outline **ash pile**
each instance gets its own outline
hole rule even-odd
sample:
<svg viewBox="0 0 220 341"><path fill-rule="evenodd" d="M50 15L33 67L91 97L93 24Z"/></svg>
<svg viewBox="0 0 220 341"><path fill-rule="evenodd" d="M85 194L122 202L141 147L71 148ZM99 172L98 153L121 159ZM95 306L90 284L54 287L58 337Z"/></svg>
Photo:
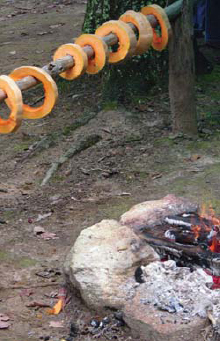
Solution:
<svg viewBox="0 0 220 341"><path fill-rule="evenodd" d="M142 273L141 278L143 283L140 285L139 290L142 297L139 301L145 305L150 305L160 311L160 317L162 320L168 318L172 315L173 323L189 323L195 315L202 318L211 317L216 325L220 325L220 294L219 290L212 290L213 281L212 276L206 274L204 270L200 268L193 271L187 267L177 267L175 260L169 260L164 262L154 262L144 267L143 265L141 268ZM164 312L171 313L165 315Z"/></svg>

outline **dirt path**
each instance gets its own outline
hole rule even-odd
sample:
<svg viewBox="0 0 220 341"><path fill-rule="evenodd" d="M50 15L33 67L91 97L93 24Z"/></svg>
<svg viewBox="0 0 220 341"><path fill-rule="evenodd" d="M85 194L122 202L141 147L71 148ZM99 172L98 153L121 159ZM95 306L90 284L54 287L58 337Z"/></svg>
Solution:
<svg viewBox="0 0 220 341"><path fill-rule="evenodd" d="M39 121L25 121L15 135L0 136L1 149L0 163L0 312L9 315L11 325L8 329L0 330L0 341L46 340L49 335L51 340L58 341L68 333L71 321L85 329L94 313L86 310L75 296L64 312L55 317L46 314L45 308L29 307L30 302L42 302L52 305L56 303L54 296L64 281L61 274L62 265L68 251L82 229L105 218L117 218L133 204L142 201L161 197L169 193L173 193L206 202L211 201L216 211L220 214L219 177L220 164L219 145L219 123L209 121L209 125L207 130L207 121L201 121L202 136L198 139L192 140L179 136L170 136L168 95L159 93L155 97L143 99L130 112L126 109L99 111L96 104L99 99L100 82L95 78L85 77L71 85L61 81L58 82L60 99L52 114ZM85 1L2 1L0 20L0 45L1 74L6 74L16 67L23 65L43 65L50 61L53 52L60 44L69 42L80 33L85 9ZM42 188L40 185L50 165L78 140L95 133L101 137L101 141L94 146L75 156L62 166L47 185ZM199 111L201 117L207 113L213 114L218 112L220 103L218 78L220 71L217 67L214 79L204 78L198 87ZM56 239L45 240L34 235L35 226L41 226L47 231L55 234ZM89 114L94 111L94 117L86 125L74 130L76 120ZM129 332L124 327L115 332L119 340L136 340L129 337ZM38 88L28 92L27 97L31 103L42 95L42 90ZM63 322L63 328L50 327L51 321ZM91 334L78 336L75 340L91 340Z"/></svg>

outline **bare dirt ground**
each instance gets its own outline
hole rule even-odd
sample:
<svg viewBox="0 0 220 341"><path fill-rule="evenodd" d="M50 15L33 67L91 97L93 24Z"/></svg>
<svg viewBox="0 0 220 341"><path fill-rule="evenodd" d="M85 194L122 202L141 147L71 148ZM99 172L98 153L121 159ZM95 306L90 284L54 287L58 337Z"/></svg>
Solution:
<svg viewBox="0 0 220 341"><path fill-rule="evenodd" d="M99 79L86 76L72 84L58 80L59 94L59 102L51 114L45 118L37 121L24 121L21 128L13 135L0 136L1 149L0 161L0 314L8 314L11 324L8 329L0 329L0 341L48 340L59 341L63 336L68 337L71 322L77 325L81 333L74 340L92 340L94 336L87 327L95 313L85 308L75 295L64 311L57 316L47 315L45 307L29 307L30 303L39 302L52 306L58 301L54 297L63 284L62 265L69 250L82 229L105 218L117 218L133 204L141 201L159 198L169 193L181 195L207 203L211 203L217 213L220 213L220 184L219 180L220 162L219 148L220 132L219 106L220 102L220 70L217 64L213 73L202 78L197 86L198 106L200 121L200 137L193 139L170 135L170 118L168 96L160 92L153 96L141 99L129 110L123 107L116 110L100 110L99 105L101 83ZM85 1L21 1L1 1L0 26L0 45L1 74L7 74L16 67L23 65L43 66L49 62L54 51L61 44L69 42L80 33L85 10ZM55 161L80 140L92 134L100 135L101 140L97 144L73 157L60 168L45 186L40 185L51 163ZM112 339L125 340L135 340L126 327L115 326L108 337L100 336L100 340ZM41 226L47 231L56 234L57 239L45 240L34 233L35 226ZM42 89L38 87L29 91L26 96L31 104L42 96ZM85 125L77 128L77 121L90 115L94 116ZM57 328L50 326L51 321L63 323L63 327Z"/></svg>

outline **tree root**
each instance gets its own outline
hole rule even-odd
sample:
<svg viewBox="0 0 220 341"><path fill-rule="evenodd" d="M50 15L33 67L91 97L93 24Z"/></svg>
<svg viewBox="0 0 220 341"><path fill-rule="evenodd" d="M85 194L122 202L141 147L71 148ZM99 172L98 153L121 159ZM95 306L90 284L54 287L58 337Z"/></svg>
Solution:
<svg viewBox="0 0 220 341"><path fill-rule="evenodd" d="M46 174L41 184L41 186L42 186L46 185L51 178L60 166L64 163L69 159L75 155L79 153L84 150L89 148L97 143L101 140L101 137L98 135L89 135L87 138L80 141L75 145L69 148L64 155L61 156L58 161L54 162L49 169Z"/></svg>

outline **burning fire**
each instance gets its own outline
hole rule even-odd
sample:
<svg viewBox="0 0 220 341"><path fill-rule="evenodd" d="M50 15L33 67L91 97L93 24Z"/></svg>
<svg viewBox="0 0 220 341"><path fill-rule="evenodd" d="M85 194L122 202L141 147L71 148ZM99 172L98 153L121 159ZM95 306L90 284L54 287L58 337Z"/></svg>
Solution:
<svg viewBox="0 0 220 341"><path fill-rule="evenodd" d="M210 251L214 253L220 253L220 219L215 216L215 213L212 207L210 205L208 211L205 206L203 204L200 215L201 219L201 225L192 225L191 229L195 235L195 239L198 239L203 231L207 233L208 231L208 246ZM206 273L213 277L213 284L212 289L220 289L220 277L212 275L209 271L206 271ZM212 223L210 224L205 224L204 221L208 221Z"/></svg>
<svg viewBox="0 0 220 341"><path fill-rule="evenodd" d="M194 234L195 238L195 240L198 240L203 234L207 235L208 243L209 250L215 253L220 253L220 219L215 216L215 213L212 207L210 206L208 210L205 207L203 204L200 215L201 219L200 223L197 225L193 225L192 223L191 230Z"/></svg>

